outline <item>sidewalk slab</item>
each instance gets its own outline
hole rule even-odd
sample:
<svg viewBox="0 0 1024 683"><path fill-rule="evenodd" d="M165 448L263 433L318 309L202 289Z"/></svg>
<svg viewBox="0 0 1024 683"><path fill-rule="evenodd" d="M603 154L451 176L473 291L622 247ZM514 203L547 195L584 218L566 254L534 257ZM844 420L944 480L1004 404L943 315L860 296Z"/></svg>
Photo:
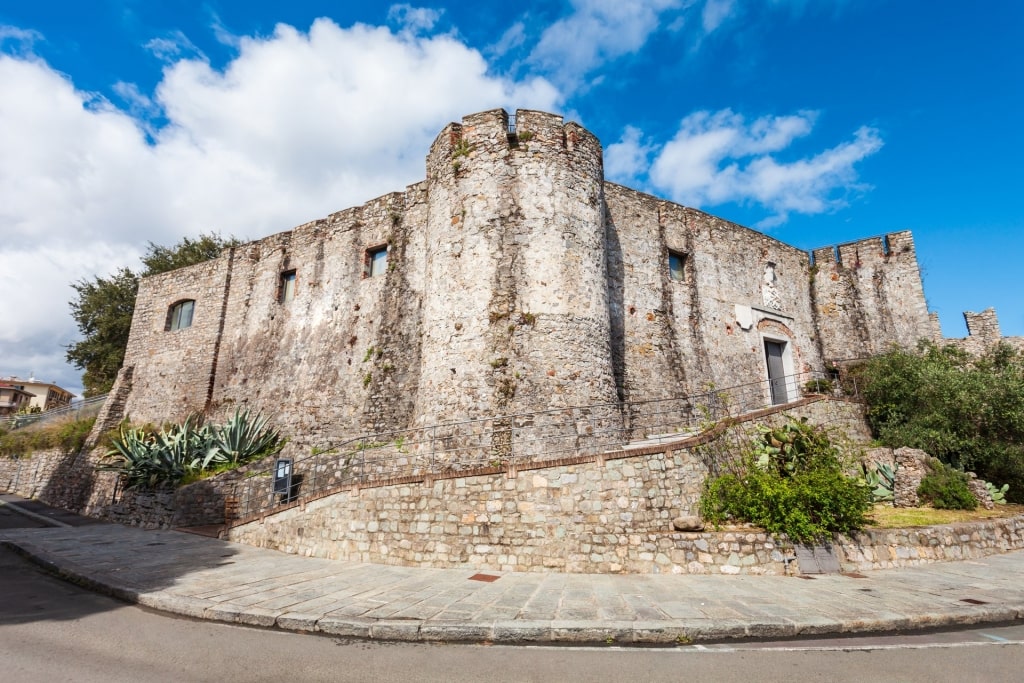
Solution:
<svg viewBox="0 0 1024 683"><path fill-rule="evenodd" d="M13 548L59 576L116 597L170 613L201 619L378 640L525 643L630 643L673 644L741 638L781 638L906 630L1016 621L1024 615L1024 550L975 560L870 572L861 576L820 575L811 580L780 576L660 575L602 575L490 572L500 578L490 583L471 580L475 569L426 569L301 557L177 531L147 531L115 524L0 530L0 544Z"/></svg>

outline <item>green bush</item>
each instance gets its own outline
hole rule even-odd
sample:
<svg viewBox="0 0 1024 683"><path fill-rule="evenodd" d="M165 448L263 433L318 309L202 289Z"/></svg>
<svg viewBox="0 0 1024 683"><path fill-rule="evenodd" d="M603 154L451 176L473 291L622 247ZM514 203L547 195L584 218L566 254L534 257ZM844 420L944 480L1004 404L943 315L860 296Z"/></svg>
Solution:
<svg viewBox="0 0 1024 683"><path fill-rule="evenodd" d="M223 425L203 424L200 416L192 415L179 425L174 425L158 430L146 427L134 428L128 425L122 425L117 435L113 437L105 460L97 469L119 473L127 489L152 489L170 487L196 480L214 472L223 471L279 451L285 445L278 431L269 428L267 418L244 411L238 411Z"/></svg>
<svg viewBox="0 0 1024 683"><path fill-rule="evenodd" d="M1013 502L1024 502L1024 354L1006 345L997 345L980 356L973 356L955 348L923 344L917 351L895 350L873 359L853 370L852 374L868 404L868 419L876 438L886 446L919 448L955 468L974 471L984 480L1010 485L1008 498Z"/></svg>
<svg viewBox="0 0 1024 683"><path fill-rule="evenodd" d="M922 480L917 490L920 499L938 509L969 510L975 509L978 504L977 499L970 490L968 484L969 480L966 474L940 462L934 460L931 464L933 468Z"/></svg>
<svg viewBox="0 0 1024 683"><path fill-rule="evenodd" d="M26 457L39 450L58 449L65 453L74 453L81 450L95 422L95 416L80 420L66 420L46 422L14 430L0 434L0 455L11 457Z"/></svg>
<svg viewBox="0 0 1024 683"><path fill-rule="evenodd" d="M760 428L760 435L737 471L708 479L700 503L701 515L714 526L730 520L749 522L773 534L785 534L796 542L809 542L838 533L848 533L864 528L871 505L871 492L860 480L844 475L840 455L824 431L802 422L791 421L786 425L775 429Z"/></svg>

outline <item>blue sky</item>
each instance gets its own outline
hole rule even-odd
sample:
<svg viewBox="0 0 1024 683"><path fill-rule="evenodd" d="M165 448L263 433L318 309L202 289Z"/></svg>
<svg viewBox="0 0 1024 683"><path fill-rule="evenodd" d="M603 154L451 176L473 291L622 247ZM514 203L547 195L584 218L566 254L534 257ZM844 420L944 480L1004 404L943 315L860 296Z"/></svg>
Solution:
<svg viewBox="0 0 1024 683"><path fill-rule="evenodd" d="M426 3L98 0L83 2L1 0L0 16L0 287L0 376L29 374L79 389L79 372L63 363L63 348L77 334L67 309L71 281L136 264L148 240L165 245L206 230L255 239L420 181L428 145L446 122L492 107L545 109L579 121L605 144L607 178L752 226L807 250L905 228L915 233L930 308L939 312L946 336L964 336L961 312L996 306L1005 335L1024 335L1024 308L1015 258L1024 252L1024 211L1020 197L1024 110L1024 3L997 0L973 4L940 0L765 0L602 0Z"/></svg>

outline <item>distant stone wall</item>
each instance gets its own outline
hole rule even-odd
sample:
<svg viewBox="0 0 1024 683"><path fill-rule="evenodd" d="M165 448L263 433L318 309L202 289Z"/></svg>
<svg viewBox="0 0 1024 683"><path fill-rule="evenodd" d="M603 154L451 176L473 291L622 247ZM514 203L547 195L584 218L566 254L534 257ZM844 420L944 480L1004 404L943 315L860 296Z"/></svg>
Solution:
<svg viewBox="0 0 1024 683"><path fill-rule="evenodd" d="M1024 351L1024 337L1003 337L996 312L992 307L979 313L969 312L963 313L969 335L964 338L957 338L939 339L940 343L956 347L973 354L978 355L998 344L1005 344L1020 351Z"/></svg>

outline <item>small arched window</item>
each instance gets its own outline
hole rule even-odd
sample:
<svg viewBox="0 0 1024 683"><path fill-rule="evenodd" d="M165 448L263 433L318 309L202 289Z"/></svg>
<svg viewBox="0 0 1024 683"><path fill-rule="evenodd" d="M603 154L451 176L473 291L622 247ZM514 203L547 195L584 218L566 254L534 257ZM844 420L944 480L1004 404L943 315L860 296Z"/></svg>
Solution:
<svg viewBox="0 0 1024 683"><path fill-rule="evenodd" d="M190 327L192 323L195 300L184 300L176 303L171 306L168 312L168 317L165 329L168 331L173 331Z"/></svg>

